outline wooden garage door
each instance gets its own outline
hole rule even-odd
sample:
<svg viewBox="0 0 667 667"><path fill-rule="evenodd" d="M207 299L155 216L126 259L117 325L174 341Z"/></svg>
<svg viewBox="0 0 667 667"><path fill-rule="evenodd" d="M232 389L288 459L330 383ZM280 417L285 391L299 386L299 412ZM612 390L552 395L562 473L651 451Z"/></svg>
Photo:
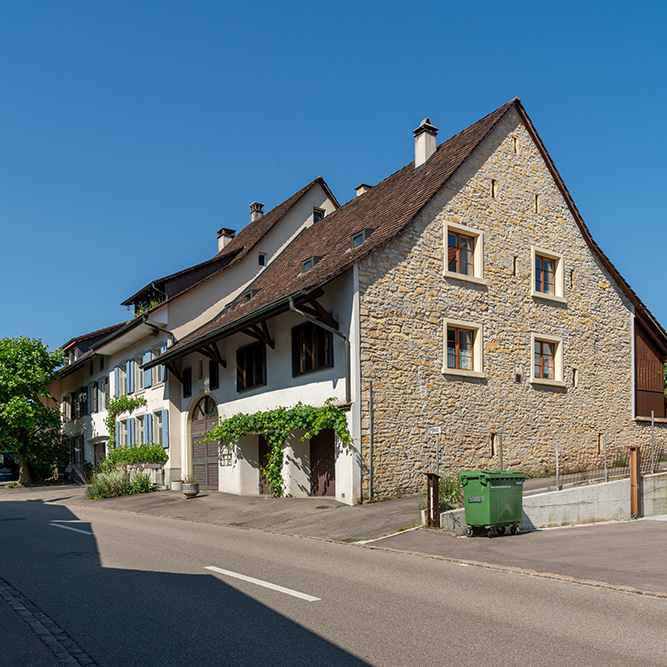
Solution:
<svg viewBox="0 0 667 667"><path fill-rule="evenodd" d="M193 473L198 480L201 488L218 489L219 453L219 446L218 441L210 442L204 442L202 438L204 433L217 424L218 420L218 412L214 401L209 397L205 397L196 406L191 427L192 459L192 465Z"/></svg>

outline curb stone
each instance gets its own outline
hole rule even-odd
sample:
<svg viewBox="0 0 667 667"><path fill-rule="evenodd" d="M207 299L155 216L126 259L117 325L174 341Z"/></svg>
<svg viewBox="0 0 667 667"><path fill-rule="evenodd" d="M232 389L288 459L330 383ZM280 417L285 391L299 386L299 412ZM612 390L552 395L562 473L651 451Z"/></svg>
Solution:
<svg viewBox="0 0 667 667"><path fill-rule="evenodd" d="M33 630L38 637L53 653L63 665L70 665L74 667L98 667L94 660L56 623L5 580L0 577L0 595Z"/></svg>

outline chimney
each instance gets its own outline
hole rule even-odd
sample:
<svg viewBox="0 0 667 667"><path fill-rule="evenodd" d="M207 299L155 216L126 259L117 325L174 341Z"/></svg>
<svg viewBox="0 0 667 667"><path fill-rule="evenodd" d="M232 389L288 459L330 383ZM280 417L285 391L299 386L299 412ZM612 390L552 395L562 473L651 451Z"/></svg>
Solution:
<svg viewBox="0 0 667 667"><path fill-rule="evenodd" d="M413 131L415 138L415 171L423 166L436 150L436 138L438 129L432 125L429 118L425 118L417 129Z"/></svg>
<svg viewBox="0 0 667 667"><path fill-rule="evenodd" d="M235 230L227 228L222 228L217 232L218 244L218 253L234 238L235 234Z"/></svg>
<svg viewBox="0 0 667 667"><path fill-rule="evenodd" d="M250 204L251 214L251 222L255 222L255 221L260 219L264 214L263 209L265 204L255 201Z"/></svg>
<svg viewBox="0 0 667 667"><path fill-rule="evenodd" d="M365 183L361 184L355 188L357 198L363 194L372 188L373 186L369 185Z"/></svg>

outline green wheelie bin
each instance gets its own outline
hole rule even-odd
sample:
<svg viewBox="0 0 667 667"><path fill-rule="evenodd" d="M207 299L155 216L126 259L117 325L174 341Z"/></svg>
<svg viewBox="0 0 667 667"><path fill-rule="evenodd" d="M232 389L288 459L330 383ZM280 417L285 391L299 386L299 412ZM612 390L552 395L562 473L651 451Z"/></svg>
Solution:
<svg viewBox="0 0 667 667"><path fill-rule="evenodd" d="M459 473L463 491L466 525L466 536L472 537L475 529L484 529L490 538L495 534L504 534L508 526L513 535L517 533L522 514L522 504L523 484L526 474L518 471L478 471L463 471Z"/></svg>

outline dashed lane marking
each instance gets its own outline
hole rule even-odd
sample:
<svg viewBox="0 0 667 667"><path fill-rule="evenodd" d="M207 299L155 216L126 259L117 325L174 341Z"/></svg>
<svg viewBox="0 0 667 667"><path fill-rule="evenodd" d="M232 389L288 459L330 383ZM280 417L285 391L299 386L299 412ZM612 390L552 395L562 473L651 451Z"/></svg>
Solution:
<svg viewBox="0 0 667 667"><path fill-rule="evenodd" d="M94 535L94 533L92 532L83 530L59 523L51 522L50 525L56 527L57 527L84 534L89 535Z"/></svg>
<svg viewBox="0 0 667 667"><path fill-rule="evenodd" d="M238 573L212 566L207 566L205 569L230 577L238 579L287 594L310 602L322 600L319 598L291 589L275 584Z"/></svg>

